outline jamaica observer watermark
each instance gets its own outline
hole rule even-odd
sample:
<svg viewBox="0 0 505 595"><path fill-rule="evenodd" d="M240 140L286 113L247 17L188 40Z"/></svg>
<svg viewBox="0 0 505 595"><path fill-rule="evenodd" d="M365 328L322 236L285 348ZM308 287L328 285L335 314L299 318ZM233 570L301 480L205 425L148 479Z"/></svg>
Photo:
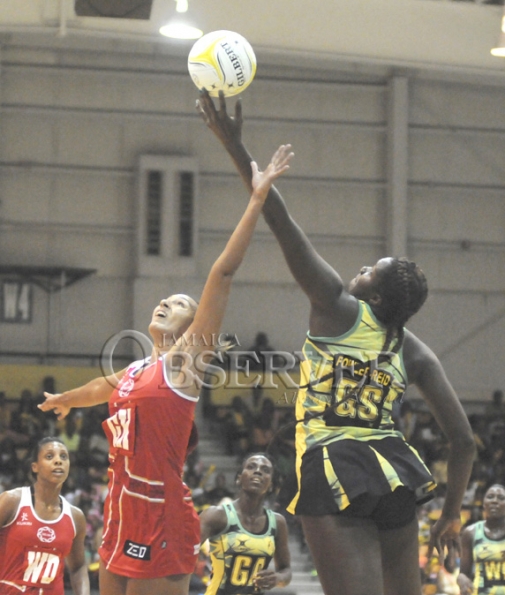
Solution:
<svg viewBox="0 0 505 595"><path fill-rule="evenodd" d="M177 338L173 335L164 335L161 348L177 346L182 349L167 351L164 355L168 369L172 370L172 379L177 378L176 389L183 389L196 384L199 388L212 390L224 387L230 389L253 389L259 386L264 389L276 389L283 388L290 392L288 402L288 393L284 392L283 401L287 403L294 399L298 385L290 374L304 358L302 352L238 350L240 344L236 334L230 342L230 335L225 333L214 333L208 339L194 335ZM101 351L99 363L103 376L119 382L113 363L114 355L121 341L129 340L136 344L142 353L142 360L146 360L146 367L140 370L139 374L148 374L147 379L155 372L148 359L152 354L154 347L152 340L141 332L129 329L115 334L106 341ZM195 354L188 353L184 348L198 345L205 348ZM228 350L231 344L234 350Z"/></svg>

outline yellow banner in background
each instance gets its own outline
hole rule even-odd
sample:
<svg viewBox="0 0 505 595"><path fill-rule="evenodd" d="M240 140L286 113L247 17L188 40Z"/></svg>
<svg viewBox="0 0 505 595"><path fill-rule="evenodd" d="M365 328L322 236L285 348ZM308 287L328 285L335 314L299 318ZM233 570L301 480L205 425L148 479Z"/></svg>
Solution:
<svg viewBox="0 0 505 595"><path fill-rule="evenodd" d="M6 398L10 400L19 398L23 389L28 389L32 392L34 396L42 392L43 379L48 376L52 376L55 380L55 387L58 393L84 384L101 375L101 370L97 367L62 366L30 365L0 364L0 391L5 392Z"/></svg>

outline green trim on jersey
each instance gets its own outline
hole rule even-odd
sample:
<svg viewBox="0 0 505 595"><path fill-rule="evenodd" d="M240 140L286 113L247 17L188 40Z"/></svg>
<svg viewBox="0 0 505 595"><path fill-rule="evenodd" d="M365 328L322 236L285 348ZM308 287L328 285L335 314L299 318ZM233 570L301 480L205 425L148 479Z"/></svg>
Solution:
<svg viewBox="0 0 505 595"><path fill-rule="evenodd" d="M485 534L484 528L485 522L480 521L475 524L473 555L475 567L473 595L505 595L505 538L498 540L489 539Z"/></svg>
<svg viewBox="0 0 505 595"><path fill-rule="evenodd" d="M222 504L227 517L227 527L219 534L210 538L210 554L212 565L212 576L206 591L205 595L247 595L254 594L258 595L261 591L257 591L252 581L259 570L267 568L275 552L275 540L277 525L274 512L268 509L264 509L267 516L267 527L265 532L260 535L251 533L242 526L233 503Z"/></svg>

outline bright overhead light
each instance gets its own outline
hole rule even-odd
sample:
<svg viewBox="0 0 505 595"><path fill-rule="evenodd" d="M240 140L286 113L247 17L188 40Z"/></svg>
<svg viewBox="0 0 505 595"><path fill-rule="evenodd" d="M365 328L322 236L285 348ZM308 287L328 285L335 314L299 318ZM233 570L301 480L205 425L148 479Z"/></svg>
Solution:
<svg viewBox="0 0 505 595"><path fill-rule="evenodd" d="M178 39L198 39L203 35L203 31L196 27L182 21L177 21L174 20L170 21L159 29L159 33L167 37Z"/></svg>
<svg viewBox="0 0 505 595"><path fill-rule="evenodd" d="M160 34L164 35L164 36L176 39L198 39L203 35L203 31L192 24L190 20L185 17L183 18L177 17L169 21L159 29ZM176 0L176 12L181 13L186 13L188 10L188 0Z"/></svg>
<svg viewBox="0 0 505 595"><path fill-rule="evenodd" d="M176 2L176 11L180 13L184 13L188 11L188 0L175 0Z"/></svg>
<svg viewBox="0 0 505 595"><path fill-rule="evenodd" d="M498 57L505 57L505 7L504 12L501 23L501 31L499 43L497 47L491 49L491 55Z"/></svg>
<svg viewBox="0 0 505 595"><path fill-rule="evenodd" d="M491 54L496 57L505 57L505 47L498 47L491 49Z"/></svg>

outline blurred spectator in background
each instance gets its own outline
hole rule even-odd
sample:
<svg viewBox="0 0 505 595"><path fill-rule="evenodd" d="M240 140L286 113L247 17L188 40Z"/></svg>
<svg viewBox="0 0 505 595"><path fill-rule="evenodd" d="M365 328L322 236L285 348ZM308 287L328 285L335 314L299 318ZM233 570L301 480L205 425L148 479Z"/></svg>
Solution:
<svg viewBox="0 0 505 595"><path fill-rule="evenodd" d="M21 466L20 462L18 459L15 442L11 437L7 436L0 441L0 492L6 491L14 487L15 479L19 474ZM23 475L21 472L20 482L23 483Z"/></svg>
<svg viewBox="0 0 505 595"><path fill-rule="evenodd" d="M226 475L222 472L220 472L215 475L214 487L206 492L205 495L206 503L210 505L217 505L221 502L223 498L232 498L234 494L227 486Z"/></svg>
<svg viewBox="0 0 505 595"><path fill-rule="evenodd" d="M266 371L268 363L268 358L265 358L265 353L270 352L274 352L275 348L269 343L268 335L264 332L258 332L253 343L247 351L252 355L248 359L250 370Z"/></svg>
<svg viewBox="0 0 505 595"><path fill-rule="evenodd" d="M409 401L402 401L400 408L400 414L398 422L399 429L404 436L407 442L412 442L413 438L416 428L417 419L417 415Z"/></svg>
<svg viewBox="0 0 505 595"><path fill-rule="evenodd" d="M37 407L32 392L28 389L24 389L21 393L17 409L12 412L10 423L10 428L19 438L19 444L24 446L29 450L33 449L38 442L43 436L46 429L46 421L43 414Z"/></svg>
<svg viewBox="0 0 505 595"><path fill-rule="evenodd" d="M454 550L451 554L447 555L443 563L440 567L437 577L436 585L437 587L437 595L460 595L460 589L457 581L459 573L459 569Z"/></svg>
<svg viewBox="0 0 505 595"><path fill-rule="evenodd" d="M42 378L41 389L34 397L34 402L38 416L42 412L38 409L37 405L45 401L44 392L45 391L55 395L57 392L56 381L53 375L49 375ZM55 416L44 416L42 417L45 428L45 435L55 435L57 423Z"/></svg>
<svg viewBox="0 0 505 595"><path fill-rule="evenodd" d="M486 461L490 459L490 454L489 450L490 444L489 428L485 416L473 414L469 416L469 420L472 430L476 447L475 461L481 460Z"/></svg>
<svg viewBox="0 0 505 595"><path fill-rule="evenodd" d="M266 451L268 448L274 436L277 426L277 417L274 402L269 398L265 398L262 402L261 408L258 414L254 416L252 427L252 438L250 448L253 451Z"/></svg>
<svg viewBox="0 0 505 595"><path fill-rule="evenodd" d="M82 470L82 465L87 462L80 460L80 456L81 436L77 430L76 414L73 410L62 422L63 426L63 430L59 432L58 437L67 448L70 459L70 471L67 482L71 485L77 485L79 476Z"/></svg>
<svg viewBox="0 0 505 595"><path fill-rule="evenodd" d="M433 457L434 459L430 466L430 470L438 486L447 486L447 475L448 465L449 449L446 443L440 445Z"/></svg>
<svg viewBox="0 0 505 595"><path fill-rule="evenodd" d="M223 428L225 441L226 453L230 455L237 455L241 458L248 450L249 446L250 432L252 421L252 416L250 411L241 397L237 395L233 397L230 410L226 415L223 421Z"/></svg>
<svg viewBox="0 0 505 595"><path fill-rule="evenodd" d="M485 412L485 416L488 422L493 422L499 419L504 422L505 418L505 404L503 400L503 390L497 389L492 393L492 397L490 402L486 405Z"/></svg>
<svg viewBox="0 0 505 595"><path fill-rule="evenodd" d="M4 438L7 434L9 432L11 415L7 401L5 392L0 390L0 439Z"/></svg>
<svg viewBox="0 0 505 595"><path fill-rule="evenodd" d="M74 413L73 412L64 419L64 429L60 432L59 437L65 445L69 453L71 466L77 462L77 457L81 440L80 435L77 430L77 426Z"/></svg>

